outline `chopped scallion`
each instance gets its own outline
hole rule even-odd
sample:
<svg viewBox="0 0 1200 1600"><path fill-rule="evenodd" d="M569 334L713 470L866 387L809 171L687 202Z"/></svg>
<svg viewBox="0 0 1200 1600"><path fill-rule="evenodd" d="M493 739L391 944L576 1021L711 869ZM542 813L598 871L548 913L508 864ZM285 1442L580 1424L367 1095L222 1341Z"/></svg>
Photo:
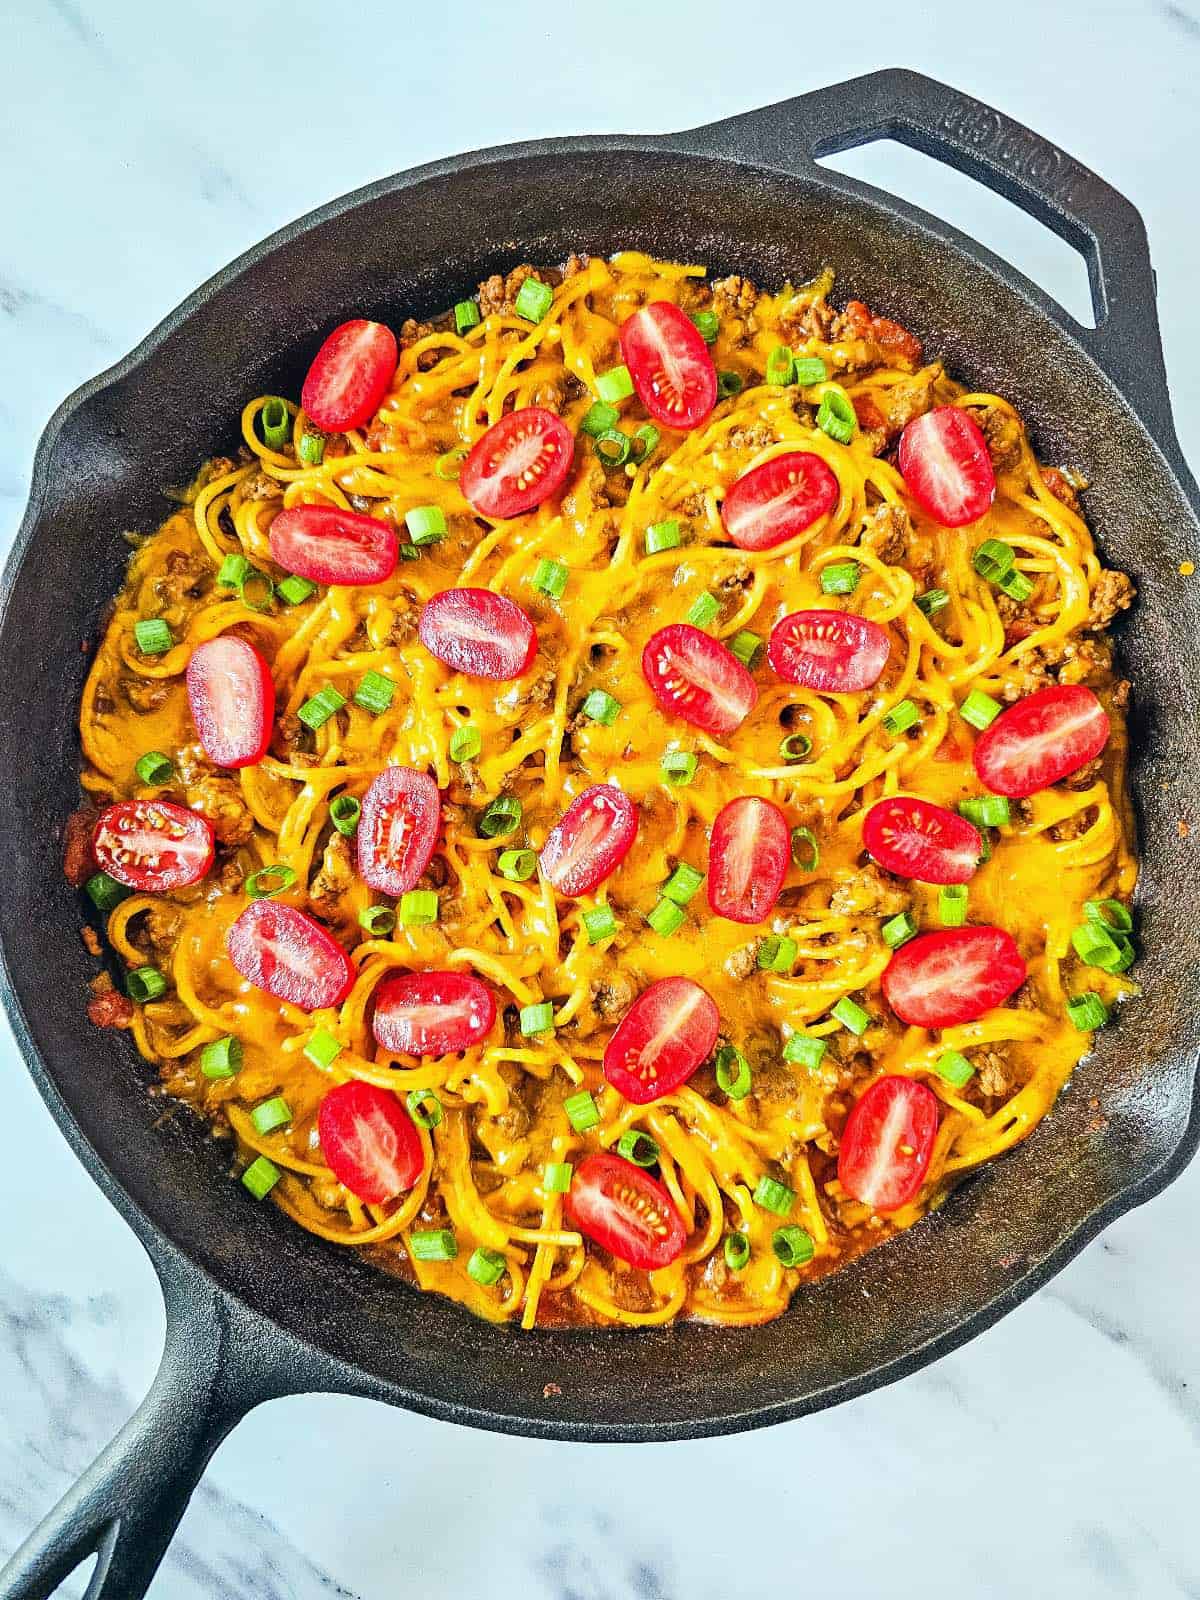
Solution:
<svg viewBox="0 0 1200 1600"><path fill-rule="evenodd" d="M401 925L407 927L427 926L438 922L439 906L436 892L429 890L413 890L404 893L401 897L398 909L398 919Z"/></svg>
<svg viewBox="0 0 1200 1600"><path fill-rule="evenodd" d="M656 1164L660 1158L660 1150L656 1141L649 1135L639 1130L630 1129L621 1135L616 1148L619 1155L640 1167L647 1168Z"/></svg>
<svg viewBox="0 0 1200 1600"><path fill-rule="evenodd" d="M594 945L614 935L619 928L611 907L607 905L592 908L584 912L582 919L590 944Z"/></svg>
<svg viewBox="0 0 1200 1600"><path fill-rule="evenodd" d="M732 1045L725 1045L717 1053L715 1064L715 1075L718 1088L734 1101L743 1100L749 1094L752 1084L751 1071L746 1057Z"/></svg>
<svg viewBox="0 0 1200 1600"><path fill-rule="evenodd" d="M449 743L449 755L451 760L460 763L472 759L478 755L482 748L482 736L478 728L469 723L456 729L451 736Z"/></svg>
<svg viewBox="0 0 1200 1600"><path fill-rule="evenodd" d="M790 1187L764 1174L759 1180L753 1192L753 1201L757 1206L776 1215L785 1216L790 1212L795 1200L795 1193Z"/></svg>

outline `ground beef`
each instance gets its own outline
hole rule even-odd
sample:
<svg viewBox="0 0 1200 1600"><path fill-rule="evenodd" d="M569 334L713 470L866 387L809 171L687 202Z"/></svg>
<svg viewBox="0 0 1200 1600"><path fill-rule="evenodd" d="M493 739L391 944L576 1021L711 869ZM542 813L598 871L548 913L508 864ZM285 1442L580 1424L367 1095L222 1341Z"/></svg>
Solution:
<svg viewBox="0 0 1200 1600"><path fill-rule="evenodd" d="M348 840L342 834L335 832L331 836L324 850L322 862L309 887L309 902L315 913L328 920L337 920L342 912L342 897L355 883L355 871Z"/></svg>
<svg viewBox="0 0 1200 1600"><path fill-rule="evenodd" d="M623 1310L636 1313L644 1313L654 1309L654 1297L645 1273L615 1264L610 1275L609 1283L613 1302Z"/></svg>
<svg viewBox="0 0 1200 1600"><path fill-rule="evenodd" d="M1022 426L1017 418L997 408L970 408L970 413L979 424L984 436L995 471L1011 470L1020 461L1022 445Z"/></svg>
<svg viewBox="0 0 1200 1600"><path fill-rule="evenodd" d="M791 343L813 341L825 343L830 341L832 329L838 313L823 299L798 300L780 315L780 329Z"/></svg>
<svg viewBox="0 0 1200 1600"><path fill-rule="evenodd" d="M236 779L209 775L187 786L186 793L186 806L206 816L213 827L217 841L224 846L237 846L248 842L254 832L254 818L243 801L240 785Z"/></svg>
<svg viewBox="0 0 1200 1600"><path fill-rule="evenodd" d="M1111 700L1114 707L1120 710L1124 710L1128 707L1131 693L1131 683L1127 680L1117 680L1111 687Z"/></svg>
<svg viewBox="0 0 1200 1600"><path fill-rule="evenodd" d="M133 1003L124 995L115 990L108 979L109 987L101 992L95 993L87 1006L87 1017L96 1027L126 1029L131 1028L134 1012Z"/></svg>
<svg viewBox="0 0 1200 1600"><path fill-rule="evenodd" d="M593 981L590 987L590 998L597 1015L606 1022L616 1022L622 1017L636 997L636 987L630 978L613 969L608 974L604 980Z"/></svg>
<svg viewBox="0 0 1200 1600"><path fill-rule="evenodd" d="M757 422L747 427L739 427L731 431L728 437L728 445L734 449L750 451L762 450L776 442L776 433L764 422Z"/></svg>
<svg viewBox="0 0 1200 1600"><path fill-rule="evenodd" d="M63 871L68 882L76 887L81 886L96 870L92 847L92 837L97 819L97 812L88 806L77 810L68 816L63 826Z"/></svg>
<svg viewBox="0 0 1200 1600"><path fill-rule="evenodd" d="M935 385L942 376L942 367L935 365L924 369L910 378L896 383L880 394L879 399L889 442L900 434L910 421L928 412L933 406Z"/></svg>
<svg viewBox="0 0 1200 1600"><path fill-rule="evenodd" d="M1040 471L1044 483L1054 497L1076 513L1081 512L1076 488L1086 487L1086 482L1074 475L1053 467L1042 467Z"/></svg>
<svg viewBox="0 0 1200 1600"><path fill-rule="evenodd" d="M230 858L221 865L218 875L219 886L224 893L231 894L240 892L246 875L243 865L237 858Z"/></svg>
<svg viewBox="0 0 1200 1600"><path fill-rule="evenodd" d="M886 356L898 358L901 363L915 367L921 361L922 343L899 323L871 312L868 306L861 301L853 300L847 304L844 312L834 318L830 334L833 342L852 340L875 344Z"/></svg>
<svg viewBox="0 0 1200 1600"><path fill-rule="evenodd" d="M873 863L869 863L837 886L830 897L830 910L837 915L867 914L892 915L908 909L911 903L911 895L898 880L883 872Z"/></svg>
<svg viewBox="0 0 1200 1600"><path fill-rule="evenodd" d="M520 264L506 275L494 274L478 285L478 297L482 316L503 315L513 315L516 298L522 284L531 277L541 282L547 282L546 276L529 264Z"/></svg>
<svg viewBox="0 0 1200 1600"><path fill-rule="evenodd" d="M744 979L757 969L758 940L734 950L725 961L725 971L734 979Z"/></svg>
<svg viewBox="0 0 1200 1600"><path fill-rule="evenodd" d="M1067 842L1078 838L1088 831L1095 823L1097 814L1095 806L1089 806L1053 825L1048 831L1050 839L1056 842Z"/></svg>
<svg viewBox="0 0 1200 1600"><path fill-rule="evenodd" d="M751 280L737 275L732 275L726 278L715 281L712 286L713 308L721 318L731 317L746 318L753 312L760 298L760 292Z"/></svg>
<svg viewBox="0 0 1200 1600"><path fill-rule="evenodd" d="M82 943L89 954L98 957L102 954L103 946L101 939L95 929L89 925L84 925L81 934Z"/></svg>
<svg viewBox="0 0 1200 1600"><path fill-rule="evenodd" d="M398 342L400 350L405 350L430 335L435 331L432 324L407 317L401 324Z"/></svg>
<svg viewBox="0 0 1200 1600"><path fill-rule="evenodd" d="M283 486L263 470L259 470L242 481L242 493L243 499L256 502L280 498L283 494Z"/></svg>
<svg viewBox="0 0 1200 1600"><path fill-rule="evenodd" d="M171 692L171 681L166 679L149 679L136 676L121 679L121 690L132 707L139 712L150 712L158 709L165 703Z"/></svg>
<svg viewBox="0 0 1200 1600"><path fill-rule="evenodd" d="M574 253L567 258L563 268L563 278L565 282L587 270L590 264L591 258L587 253Z"/></svg>
<svg viewBox="0 0 1200 1600"><path fill-rule="evenodd" d="M557 674L553 666L547 666L531 676L522 686L514 703L513 710L542 709L552 702L557 680Z"/></svg>
<svg viewBox="0 0 1200 1600"><path fill-rule="evenodd" d="M1135 587L1127 575L1121 572L1102 569L1097 578L1091 593L1091 601L1086 626L1091 629L1100 630L1109 626L1117 614L1131 605L1136 593Z"/></svg>
<svg viewBox="0 0 1200 1600"><path fill-rule="evenodd" d="M1092 786L1099 778L1103 769L1103 761L1101 757L1096 757L1062 781L1062 787L1072 791L1082 791Z"/></svg>
<svg viewBox="0 0 1200 1600"><path fill-rule="evenodd" d="M994 1098L1002 1096L1007 1092L1011 1081L1011 1068L1003 1053L999 1050L989 1049L978 1053L975 1058L975 1064L977 1068L979 1088L984 1095Z"/></svg>
<svg viewBox="0 0 1200 1600"><path fill-rule="evenodd" d="M877 506L869 516L862 538L863 544L869 547L881 561L896 565L904 560L912 530L911 518L904 507L885 502Z"/></svg>

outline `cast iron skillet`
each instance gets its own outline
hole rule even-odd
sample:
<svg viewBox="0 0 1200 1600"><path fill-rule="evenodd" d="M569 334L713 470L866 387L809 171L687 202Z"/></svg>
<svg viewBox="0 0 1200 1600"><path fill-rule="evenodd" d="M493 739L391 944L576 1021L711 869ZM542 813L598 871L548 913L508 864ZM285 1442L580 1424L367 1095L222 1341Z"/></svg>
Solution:
<svg viewBox="0 0 1200 1600"><path fill-rule="evenodd" d="M1200 884L1175 819L1200 781L1190 690L1198 675L1197 587L1180 582L1176 565L1196 545L1198 494L1172 430L1144 227L1131 205L1068 155L984 105L913 73L890 70L679 135L549 141L466 155L386 179L282 231L203 287L125 361L72 396L52 420L37 454L30 505L5 575L0 640L0 835L7 843L0 906L9 1016L38 1086L73 1148L143 1241L164 1286L169 1331L163 1365L141 1410L0 1576L4 1600L44 1597L89 1552L101 1552L88 1596L133 1600L144 1593L207 1460L236 1420L264 1399L290 1392L345 1390L480 1427L554 1438L630 1442L718 1434L800 1416L900 1378L977 1333L1040 1286L1109 1220L1164 1186L1192 1155L1200 1132L1193 1095L1200 1026L1192 957ZM1125 670L1136 680L1134 785L1145 857L1139 907L1146 1000L1129 1005L1051 1116L1022 1149L982 1172L922 1225L800 1296L782 1319L762 1328L516 1333L477 1322L449 1301L408 1291L347 1252L309 1237L230 1180L230 1151L183 1108L166 1117L126 1039L85 1021L84 986L93 969L79 942L80 902L63 881L51 822L71 807L78 761L74 711L102 608L122 580L124 527L153 528L166 510L159 488L188 479L200 455L234 444L231 420L263 389L294 393L319 337L342 317L420 315L442 308L495 268L635 245L772 284L836 265L839 291L903 319L961 377L1009 396L1031 422L1042 459L1081 464L1093 482L1087 507L1109 560L1135 575L1142 599L1124 641ZM896 198L814 165L814 157L890 136L966 171L1051 226L1087 258L1099 327L1083 329L1021 275L957 232Z"/></svg>

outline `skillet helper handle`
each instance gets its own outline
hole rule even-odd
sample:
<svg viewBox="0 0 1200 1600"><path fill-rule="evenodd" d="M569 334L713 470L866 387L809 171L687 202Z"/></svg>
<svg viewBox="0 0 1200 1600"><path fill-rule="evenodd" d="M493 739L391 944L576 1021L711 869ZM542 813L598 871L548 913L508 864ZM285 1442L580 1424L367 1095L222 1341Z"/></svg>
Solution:
<svg viewBox="0 0 1200 1600"><path fill-rule="evenodd" d="M84 1600L140 1600L149 1588L179 1522L213 1452L241 1417L260 1400L280 1391L256 1380L254 1350L241 1354L231 1304L216 1290L198 1288L193 1278L185 1308L174 1306L171 1285L167 1283L167 1341L160 1368L143 1404L108 1447L0 1571L0 1600L46 1600L88 1555L98 1555Z"/></svg>
<svg viewBox="0 0 1200 1600"><path fill-rule="evenodd" d="M982 102L933 79L905 69L889 68L677 136L671 142L806 176L817 159L886 138L908 145L981 182L1048 226L1086 259L1097 327L1084 329L1057 307L1052 308L1119 387L1160 443L1175 443L1157 313L1155 280L1142 216L1124 196L1053 143Z"/></svg>

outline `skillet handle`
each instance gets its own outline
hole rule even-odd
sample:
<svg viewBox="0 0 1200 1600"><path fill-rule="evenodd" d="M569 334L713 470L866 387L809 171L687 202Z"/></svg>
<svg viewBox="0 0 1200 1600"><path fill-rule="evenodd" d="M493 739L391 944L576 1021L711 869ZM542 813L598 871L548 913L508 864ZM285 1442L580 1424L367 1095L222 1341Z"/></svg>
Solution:
<svg viewBox="0 0 1200 1600"><path fill-rule="evenodd" d="M260 1358L252 1329L240 1327L235 1304L190 1273L186 1281L169 1271L163 1273L167 1308L167 1336L163 1359L151 1389L139 1409L93 1465L54 1508L0 1572L0 1600L45 1600L91 1553L99 1556L83 1600L141 1600L151 1583L178 1524L212 1454L234 1425L258 1402L286 1389L273 1383L271 1362Z"/></svg>
<svg viewBox="0 0 1200 1600"><path fill-rule="evenodd" d="M981 182L1048 226L1086 259L1097 328L1082 328L1056 306L1052 308L1127 397L1160 444L1176 444L1157 316L1155 279L1143 222L1134 206L1106 182L1048 140L983 103L933 79L905 69L888 69L824 88L773 106L711 124L668 141L809 177L818 158L882 139L892 139L925 153Z"/></svg>

